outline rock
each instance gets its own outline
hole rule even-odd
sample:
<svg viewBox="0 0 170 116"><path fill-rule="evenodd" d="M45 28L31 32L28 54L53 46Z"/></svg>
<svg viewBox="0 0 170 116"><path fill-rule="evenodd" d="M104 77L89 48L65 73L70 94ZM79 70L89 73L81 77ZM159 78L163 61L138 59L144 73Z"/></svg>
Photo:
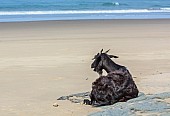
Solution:
<svg viewBox="0 0 170 116"><path fill-rule="evenodd" d="M57 99L58 100L68 100L69 97L67 96L63 96Z"/></svg>
<svg viewBox="0 0 170 116"><path fill-rule="evenodd" d="M72 96L79 97L83 97L91 95L90 94L90 92L84 92L82 93L72 94L67 97L74 97Z"/></svg>
<svg viewBox="0 0 170 116"><path fill-rule="evenodd" d="M59 105L56 103L53 104L54 107L58 107Z"/></svg>
<svg viewBox="0 0 170 116"><path fill-rule="evenodd" d="M135 116L139 115L139 112L142 115L155 115L166 116L170 116L170 104L165 102L164 100L170 98L170 92L166 92L158 94L146 95L145 94L140 92L137 98L131 99L126 102L119 102L112 105L105 106L99 107L102 108L102 111L94 113L89 114L89 116ZM85 100L83 99L90 99L89 96L90 92L84 92L82 93L72 94L67 96L63 96L57 99L60 100L69 100L74 103L81 103ZM56 103L52 105L55 107L57 107L60 106Z"/></svg>
<svg viewBox="0 0 170 116"><path fill-rule="evenodd" d="M89 116L130 116L136 116L140 114L136 114L137 112L143 114L141 115L148 114L153 114L164 116L169 116L170 114L170 104L163 101L158 100L161 99L163 99L170 98L170 92L166 92L166 93L155 94L151 95L146 95L142 93L140 93L138 97L130 100L126 102L120 102L113 105L100 107L103 109L102 111L90 114Z"/></svg>
<svg viewBox="0 0 170 116"><path fill-rule="evenodd" d="M82 93L73 94L66 96L62 96L57 99L58 100L68 100L74 103L81 103L85 100L83 99L89 99L90 92L84 92Z"/></svg>
<svg viewBox="0 0 170 116"><path fill-rule="evenodd" d="M76 103L81 103L83 101L80 99L72 98L74 99L69 99L71 102Z"/></svg>

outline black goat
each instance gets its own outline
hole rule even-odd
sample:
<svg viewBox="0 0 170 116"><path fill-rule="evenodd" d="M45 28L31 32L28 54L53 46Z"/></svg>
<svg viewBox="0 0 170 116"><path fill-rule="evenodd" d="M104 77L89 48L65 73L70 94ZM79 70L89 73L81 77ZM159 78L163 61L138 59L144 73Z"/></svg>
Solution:
<svg viewBox="0 0 170 116"><path fill-rule="evenodd" d="M91 66L91 68L94 68L94 71L98 72L100 76L96 81L92 83L92 90L90 95L91 101L85 100L84 103L87 104L95 106L108 105L110 105L120 101L126 101L132 98L134 98L138 96L138 91L137 87L134 82L131 75L127 69L126 68L126 67L119 65L112 61L110 58L114 57L115 58L119 58L116 56L112 55L108 55L107 53L109 50L104 53L102 53L103 49L102 48L101 52L94 56L96 57L92 58L94 59L94 61ZM102 71L103 69L109 74L106 76L102 76Z"/></svg>

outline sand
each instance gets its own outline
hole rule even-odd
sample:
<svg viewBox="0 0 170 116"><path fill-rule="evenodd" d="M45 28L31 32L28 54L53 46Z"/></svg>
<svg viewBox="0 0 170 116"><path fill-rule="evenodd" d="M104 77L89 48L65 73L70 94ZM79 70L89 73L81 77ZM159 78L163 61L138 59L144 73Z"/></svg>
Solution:
<svg viewBox="0 0 170 116"><path fill-rule="evenodd" d="M95 54L103 48L106 50L111 49L109 53L119 56L119 59L114 59L114 61L127 67L131 72L140 91L146 94L152 94L164 92L170 92L170 32L169 34L170 26L170 20L158 20L93 20L71 21L52 21L32 22L0 23L0 90L1 94L0 101L1 104L0 109L0 115L7 116L37 116L41 115L46 116L70 116L68 115L77 116L82 116L94 112L99 111L102 109L79 104L72 103L69 101L57 101L56 99L61 96L76 93L90 91L91 89L91 83L99 76L90 69L91 60ZM58 104L58 107L53 107L54 102Z"/></svg>

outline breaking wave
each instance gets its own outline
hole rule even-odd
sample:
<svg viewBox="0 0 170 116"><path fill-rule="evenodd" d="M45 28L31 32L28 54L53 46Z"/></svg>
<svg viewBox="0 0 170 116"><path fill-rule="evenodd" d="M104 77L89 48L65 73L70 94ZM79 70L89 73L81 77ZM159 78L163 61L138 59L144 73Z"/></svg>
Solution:
<svg viewBox="0 0 170 116"><path fill-rule="evenodd" d="M119 6L121 4L118 2L107 2L102 4L104 6Z"/></svg>
<svg viewBox="0 0 170 116"><path fill-rule="evenodd" d="M57 14L104 14L119 13L141 13L156 12L170 12L170 8L161 8L159 9L138 9L122 10L89 10L75 11L77 10L73 11L0 11L0 15L46 15L50 14L48 15Z"/></svg>

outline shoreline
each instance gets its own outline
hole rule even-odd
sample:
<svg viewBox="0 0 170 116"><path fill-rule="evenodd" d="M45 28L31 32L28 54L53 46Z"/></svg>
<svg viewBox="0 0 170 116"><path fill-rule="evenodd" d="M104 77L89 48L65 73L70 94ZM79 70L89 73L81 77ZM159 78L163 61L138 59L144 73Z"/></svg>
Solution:
<svg viewBox="0 0 170 116"><path fill-rule="evenodd" d="M65 14L30 14L28 15L27 13L22 15L18 15L14 13L13 15L4 15L0 14L0 22L22 22L39 21L59 21L64 20L62 21L83 20L122 20L127 19L131 20L135 19L136 20L149 19L153 20L154 19L170 19L169 12L161 12L163 13L157 12L148 12L150 11L142 13L109 13L103 14L105 13L97 14L99 13L85 14L87 13L81 14L77 13Z"/></svg>
<svg viewBox="0 0 170 116"><path fill-rule="evenodd" d="M131 20L133 21L134 20L140 21L145 20L156 20L154 21L163 20L170 20L170 18L147 18L149 19L145 18L147 19L142 19L138 18L140 19L75 19L61 20L42 20L28 21L13 21L9 22L11 21L7 22L0 22L1 23L23 23L38 22L69 22L74 21L72 22L79 21L83 21L81 22L88 21L116 21L117 20L124 21L128 20L126 21Z"/></svg>

